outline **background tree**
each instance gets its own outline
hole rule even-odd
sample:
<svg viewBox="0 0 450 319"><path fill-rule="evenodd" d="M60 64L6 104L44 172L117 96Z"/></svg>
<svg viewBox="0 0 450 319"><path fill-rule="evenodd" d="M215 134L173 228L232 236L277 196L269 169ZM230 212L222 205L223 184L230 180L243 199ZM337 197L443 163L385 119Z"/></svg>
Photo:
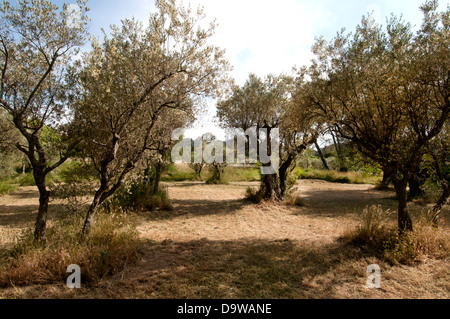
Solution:
<svg viewBox="0 0 450 319"><path fill-rule="evenodd" d="M438 199L431 212L430 219L433 225L437 227L442 208L447 203L450 196L450 144L449 123L447 122L439 136L433 140L428 148L426 155L426 169L430 174L438 183L441 187L442 193Z"/></svg>
<svg viewBox="0 0 450 319"><path fill-rule="evenodd" d="M316 57L310 70L311 81L309 87L308 99L316 108L317 112L326 118L332 126L336 128L340 136L354 142L362 154L379 163L385 173L393 182L399 203L398 212L399 233L413 229L411 217L407 209L407 186L412 176L417 170L428 145L440 132L447 121L450 108L450 99L449 72L450 58L448 51L450 35L449 30L449 11L437 13L437 1L429 1L421 8L424 13L424 23L420 31L414 36L409 25L392 15L385 31L369 18L364 17L354 34L345 36L342 31L333 41L328 43L322 39L317 40L314 51Z"/></svg>
<svg viewBox="0 0 450 319"><path fill-rule="evenodd" d="M216 94L218 89L227 81L223 75L229 68L221 50L207 43L213 32L216 25L210 24L206 29L199 26L204 17L200 8L194 15L190 10L177 5L175 0L162 0L155 2L158 12L150 16L148 27L144 29L141 24L133 20L124 20L121 27L113 26L110 38L106 34L102 43L94 42L92 51L84 57L79 79L80 87L76 121L79 122L81 134L84 138L83 147L97 170L100 183L86 217L83 233L88 234L96 208L115 192L121 185L124 179L135 167L146 151L155 146L155 141L166 140L171 136L156 136L159 121L163 126L166 119L164 111L168 109L179 110L189 115L194 113L203 96Z"/></svg>
<svg viewBox="0 0 450 319"><path fill-rule="evenodd" d="M194 170L197 180L201 180L201 175L206 165L206 163L204 160L203 155L201 161L198 161L198 163L195 162L195 154L196 153L192 152L191 161L192 162L187 165L193 170ZM192 149L195 149L196 144L200 144L203 145L201 146L202 156L206 145L206 141L203 138L203 136L200 136L192 142Z"/></svg>
<svg viewBox="0 0 450 319"><path fill-rule="evenodd" d="M77 23L69 23L71 17L66 5L61 9L49 1L39 0L18 0L15 5L11 5L7 0L0 5L0 68L1 72L0 93L0 106L9 114L15 127L24 138L17 145L18 149L26 155L33 169L33 175L39 191L39 207L35 230L35 236L37 240L45 238L48 205L50 194L45 184L46 176L67 160L77 142L70 142L66 126L60 125L65 113L66 92L67 86L65 76L70 59L84 42L86 38L87 8L84 1L78 0L77 4L80 8L80 15ZM56 161L51 161L48 156L48 150L40 138L45 126L59 132L62 138L54 147L58 148L60 155Z"/></svg>
<svg viewBox="0 0 450 319"><path fill-rule="evenodd" d="M181 128L187 127L194 122L194 115L187 113L182 110L168 108L163 110L159 116L160 120L156 124L152 132L152 136L150 139L150 144L143 159L145 163L144 175L152 185L152 191L153 195L156 194L160 186L161 175L168 165L172 164L171 153L172 148L177 142L171 139L173 130Z"/></svg>
<svg viewBox="0 0 450 319"><path fill-rule="evenodd" d="M326 158L325 158L321 148L319 144L317 138L315 142L314 140L314 146L315 146L320 159L321 159L322 162L325 170L330 170L330 169L327 163Z"/></svg>
<svg viewBox="0 0 450 319"><path fill-rule="evenodd" d="M297 90L293 78L285 75L276 76L270 75L263 80L251 73L249 78L243 87L234 86L228 98L218 102L218 117L224 127L240 129L246 131L251 130L255 132L259 145L265 138L269 148L266 153L270 154L274 151L280 152L280 166L277 174L261 175L262 182L260 191L264 199L278 201L282 199L286 191L286 182L289 168L295 165L297 157L309 145L313 143L317 136L314 132L318 128L312 121L311 112L307 111L306 105L301 98L302 89ZM275 151L270 149L272 132L276 127L280 133L280 149ZM266 133L263 137L259 133L261 129L265 129ZM269 162L266 166L271 166Z"/></svg>

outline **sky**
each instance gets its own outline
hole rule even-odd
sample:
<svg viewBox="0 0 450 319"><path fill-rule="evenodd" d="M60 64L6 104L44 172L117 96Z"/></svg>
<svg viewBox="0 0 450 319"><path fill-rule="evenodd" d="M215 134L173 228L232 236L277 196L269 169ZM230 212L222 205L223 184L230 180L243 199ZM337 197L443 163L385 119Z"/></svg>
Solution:
<svg viewBox="0 0 450 319"><path fill-rule="evenodd" d="M250 72L263 77L268 74L290 73L294 66L308 65L312 57L311 51L315 37L323 36L330 41L343 27L349 32L354 30L363 15L373 11L373 16L378 23L386 25L386 18L392 13L403 16L404 20L411 23L415 29L420 27L423 15L419 9L424 0L181 0L182 5L195 7L203 6L208 20L216 20L218 26L211 43L226 50L226 56L233 68L231 75L239 85L243 85ZM112 24L120 24L121 19L134 17L146 23L151 12L155 12L154 0L89 0L88 5L92 10L88 13L91 18L90 34L101 36L101 28L107 29ZM214 124L215 101L210 101L207 113L202 114L194 129L191 129L185 134L190 137L196 137L204 133L210 132L223 139L225 133ZM450 4L450 0L439 0L441 11ZM71 0L54 0L56 4L71 3Z"/></svg>

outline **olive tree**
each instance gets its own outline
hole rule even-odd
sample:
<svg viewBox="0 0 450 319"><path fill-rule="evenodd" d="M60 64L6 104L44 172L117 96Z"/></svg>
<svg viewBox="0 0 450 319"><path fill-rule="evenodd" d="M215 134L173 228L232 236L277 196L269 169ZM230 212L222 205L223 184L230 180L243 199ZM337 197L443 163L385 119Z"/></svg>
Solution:
<svg viewBox="0 0 450 319"><path fill-rule="evenodd" d="M298 80L296 85L293 77L282 75L278 76L270 75L263 80L254 74L250 74L249 78L244 86L240 87L235 85L227 99L218 102L218 116L224 128L238 129L242 130L250 135L255 133L259 147L258 158L261 162L261 149L267 147L263 152L269 156L275 151L279 156L279 166L274 174L263 174L260 192L265 200L282 201L287 189L287 177L289 170L296 162L297 156L316 140L318 126L314 122L314 115L307 110L308 105L304 103L302 81ZM279 141L280 149L276 150L271 149L271 140L274 129L279 129ZM269 168L273 163L269 162L264 165ZM264 129L264 134L260 135L260 129Z"/></svg>
<svg viewBox="0 0 450 319"><path fill-rule="evenodd" d="M77 81L80 86L76 114L76 121L79 125L86 156L90 158L96 169L100 183L86 216L83 233L87 235L91 226L93 216L99 205L112 195L122 184L127 175L133 170L144 154L154 146L156 141L171 137L158 135L157 125L163 125L167 119L165 111L169 109L180 111L192 115L204 96L214 96L225 80L224 74L229 68L221 50L209 44L208 40L214 32L215 25L211 23L206 27L202 26L204 15L200 9L195 13L179 5L173 0L161 0L156 2L157 12L150 15L148 27L144 28L141 23L135 20L123 20L121 26L112 26L110 37L105 34L102 42L94 41L92 50L84 56Z"/></svg>
<svg viewBox="0 0 450 319"><path fill-rule="evenodd" d="M322 38L318 39L314 48L315 58L309 72L310 79L307 97L317 114L323 116L336 130L340 136L354 142L362 154L378 163L394 185L398 201L398 222L400 234L413 228L411 217L407 209L407 186L412 176L418 169L428 145L438 136L448 119L450 108L450 57L448 50L450 44L449 21L450 9L438 14L436 1L428 1L421 8L424 13L424 22L422 28L414 35L409 24L394 16L389 19L386 29L379 25L373 23L370 17L364 17L354 34L339 33L332 41L327 42Z"/></svg>
<svg viewBox="0 0 450 319"><path fill-rule="evenodd" d="M33 169L33 175L39 191L39 208L35 230L35 240L45 239L48 204L50 194L45 184L46 176L68 159L77 141L69 142L67 125L61 125L66 114L66 94L67 84L65 77L70 59L84 42L86 38L87 12L86 1L78 0L79 14L75 24L66 4L61 9L49 1L39 0L19 0L13 5L5 0L0 6L0 106L9 114L16 129L23 137L23 142L17 143L18 149L26 155ZM58 148L60 155L58 159L52 162L48 155L48 150L41 137L44 127L48 127L58 131L63 138L54 147Z"/></svg>

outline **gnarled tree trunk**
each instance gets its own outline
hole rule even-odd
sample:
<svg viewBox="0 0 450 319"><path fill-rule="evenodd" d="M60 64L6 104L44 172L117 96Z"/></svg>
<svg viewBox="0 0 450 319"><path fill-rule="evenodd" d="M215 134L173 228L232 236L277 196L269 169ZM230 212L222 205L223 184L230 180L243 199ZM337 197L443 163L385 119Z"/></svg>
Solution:
<svg viewBox="0 0 450 319"><path fill-rule="evenodd" d="M407 208L407 181L404 179L400 180L396 179L393 181L397 197L398 203L398 220L399 236L403 235L407 231L413 231L413 224L411 216Z"/></svg>
<svg viewBox="0 0 450 319"><path fill-rule="evenodd" d="M279 183L280 187L281 195L283 198L286 194L287 190L287 185L288 171L291 165L294 160L294 156L288 156L288 158L284 161L280 167L278 172L279 174Z"/></svg>
<svg viewBox="0 0 450 319"><path fill-rule="evenodd" d="M37 241L41 240L45 241L47 219L48 207L49 203L50 193L47 189L45 183L45 177L44 173L34 170L34 175L35 181L39 191L39 206L37 218L36 220L34 236Z"/></svg>
<svg viewBox="0 0 450 319"><path fill-rule="evenodd" d="M420 197L424 195L424 191L423 186L426 180L427 171L419 168L415 170L409 179L409 187L408 200L412 200Z"/></svg>
<svg viewBox="0 0 450 319"><path fill-rule="evenodd" d="M272 201L281 201L283 197L278 178L277 174L272 174L268 175L263 175L262 178L261 190L263 195L263 199L265 200Z"/></svg>
<svg viewBox="0 0 450 319"><path fill-rule="evenodd" d="M160 182L164 164L159 161L158 160L155 164L155 174L153 184L153 188L152 193L156 195L159 189Z"/></svg>

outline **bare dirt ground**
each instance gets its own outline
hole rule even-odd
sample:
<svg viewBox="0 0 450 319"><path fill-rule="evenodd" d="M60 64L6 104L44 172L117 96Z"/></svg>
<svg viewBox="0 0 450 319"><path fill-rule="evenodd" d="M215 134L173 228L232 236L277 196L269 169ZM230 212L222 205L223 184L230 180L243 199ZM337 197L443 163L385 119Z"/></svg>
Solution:
<svg viewBox="0 0 450 319"><path fill-rule="evenodd" d="M350 224L355 224L356 211L347 204L334 210L329 207L338 204L340 200L350 201L357 206L358 202L366 206L367 200L382 199L386 197L387 193L370 190L371 186L367 185L340 185L338 190L335 184L318 181L301 181L295 191L305 199L308 207L300 208L294 208L289 206L265 204L255 205L249 204L243 197L246 188L250 186L257 187L259 183L235 183L226 186L220 185L206 185L202 183L172 183L168 191L174 205L174 211L161 213L151 214L146 218L151 223L143 223L138 227L142 238L158 241L169 239L176 242L184 242L203 239L212 240L250 240L254 239L265 240L320 241L324 243L334 242Z"/></svg>
<svg viewBox="0 0 450 319"><path fill-rule="evenodd" d="M367 204L378 204L395 211L394 192L375 191L371 185L335 184L321 181L301 180L293 190L305 200L306 207L266 204L252 204L244 199L245 189L250 186L258 187L258 183L233 183L229 185L207 185L203 183L182 182L168 183L170 196L174 207L173 211L165 212L141 213L132 217L137 226L140 236L145 243L141 260L118 275L103 280L98 284L71 292L63 285L17 287L0 290L0 297L7 298L450 298L449 260L432 261L413 267L393 266L340 244L338 239L344 232L358 224L358 216ZM11 195L0 197L0 246L9 244L16 233L25 227L32 225L37 209L37 190L26 187ZM382 269L382 289L365 289L367 265L378 263ZM56 201L51 207L50 218L58 217L60 207ZM417 213L425 207L411 203L411 210Z"/></svg>

